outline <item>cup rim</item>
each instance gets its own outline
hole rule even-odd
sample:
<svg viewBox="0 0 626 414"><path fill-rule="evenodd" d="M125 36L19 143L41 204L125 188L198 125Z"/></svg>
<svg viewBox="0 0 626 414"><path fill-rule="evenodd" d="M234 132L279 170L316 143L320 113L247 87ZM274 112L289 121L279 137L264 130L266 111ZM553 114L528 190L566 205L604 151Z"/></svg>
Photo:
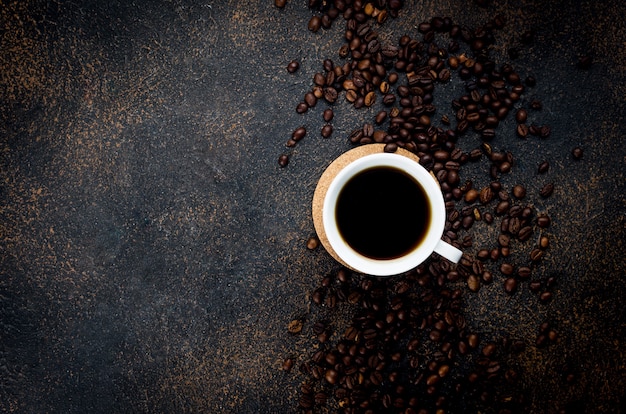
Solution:
<svg viewBox="0 0 626 414"><path fill-rule="evenodd" d="M353 161L340 170L330 183L323 203L322 218L326 236L332 248L345 264L357 271L367 274L378 276L389 276L403 273L416 267L430 256L439 242L445 226L445 205L442 192L438 184L434 178L423 166L411 159L394 153L377 153L365 156ZM335 223L335 207L340 191L350 178L367 169L376 167L389 167L398 169L414 178L423 188L431 205L431 222L425 239L419 246L408 254L399 258L379 260L361 255L344 242Z"/></svg>

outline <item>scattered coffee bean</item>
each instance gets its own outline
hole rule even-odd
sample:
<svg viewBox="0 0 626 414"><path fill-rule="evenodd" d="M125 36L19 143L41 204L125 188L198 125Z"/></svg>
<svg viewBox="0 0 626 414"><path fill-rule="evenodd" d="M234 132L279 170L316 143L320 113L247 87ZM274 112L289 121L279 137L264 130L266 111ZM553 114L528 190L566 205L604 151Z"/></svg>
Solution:
<svg viewBox="0 0 626 414"><path fill-rule="evenodd" d="M520 185L515 185L512 190L512 193L514 197L521 200L522 199L526 196L526 189L524 186Z"/></svg>
<svg viewBox="0 0 626 414"><path fill-rule="evenodd" d="M580 160L583 156L583 150L579 147L575 147L572 151L572 155L575 160Z"/></svg>
<svg viewBox="0 0 626 414"><path fill-rule="evenodd" d="M316 249L319 245L319 239L316 237L311 237L307 240L306 247L307 245L307 249L312 250Z"/></svg>
<svg viewBox="0 0 626 414"><path fill-rule="evenodd" d="M549 169L550 166L548 161L544 161L538 165L538 173L542 174L546 173Z"/></svg>
<svg viewBox="0 0 626 414"><path fill-rule="evenodd" d="M321 134L323 138L328 138L332 135L333 129L332 125L331 124L327 124L322 127Z"/></svg>
<svg viewBox="0 0 626 414"><path fill-rule="evenodd" d="M300 65L298 61L296 60L292 60L287 66L287 71L290 73L294 73L299 69Z"/></svg>
<svg viewBox="0 0 626 414"><path fill-rule="evenodd" d="M286 372L290 372L292 368L294 363L293 359L289 358L288 358L284 360L281 369Z"/></svg>
<svg viewBox="0 0 626 414"><path fill-rule="evenodd" d="M551 220L549 216L545 214L541 214L543 215L538 216L537 221L537 225L542 228L545 228L550 226L551 222Z"/></svg>
<svg viewBox="0 0 626 414"><path fill-rule="evenodd" d="M332 109L328 108L326 109L325 109L323 113L323 117L324 121L329 122L334 118L334 113Z"/></svg>
<svg viewBox="0 0 626 414"><path fill-rule="evenodd" d="M548 183L541 188L540 193L541 197L542 197L546 198L551 196L554 190L554 186L552 183Z"/></svg>
<svg viewBox="0 0 626 414"><path fill-rule="evenodd" d="M321 22L321 17L317 16L313 16L309 21L308 25L308 29L313 32L317 32L320 29L322 21Z"/></svg>
<svg viewBox="0 0 626 414"><path fill-rule="evenodd" d="M279 167L285 167L287 166L289 162L289 158L288 155L284 154L281 154L278 160Z"/></svg>
<svg viewBox="0 0 626 414"><path fill-rule="evenodd" d="M288 332L292 334L296 334L300 333L303 327L303 323L301 319L296 319L289 322L288 327Z"/></svg>
<svg viewBox="0 0 626 414"><path fill-rule="evenodd" d="M503 275L506 294L514 294L524 282L541 297L552 290L546 281L531 281L532 271L549 245L542 235L524 263L515 262L524 242L533 238L535 224L540 230L551 224L546 214L536 215L531 199L526 206L519 203L527 198L526 187L517 184L509 192L498 179L515 169L513 154L499 149L497 128L510 112L514 113L518 135L547 138L552 132L548 125L527 125L528 115L526 108L518 109L526 88L537 84L533 76L523 80L510 64L497 65L485 54L494 41L493 30L505 26L501 15L480 29L469 29L452 23L450 18L436 17L419 25L419 39L405 35L395 44L386 44L378 34L378 26L389 16L394 18L404 2L397 0L356 2L309 0L309 7L316 13L309 21L309 30L327 29L336 18L343 16L346 21L345 44L338 50L342 64L327 59L323 61L323 71L313 76L313 85L296 109L303 114L318 104L333 105L340 97L351 103L354 109L381 106L375 116L349 135L352 145L383 143L385 152L396 152L400 147L418 155L421 163L436 176L444 196L447 219L442 239L464 249L472 248L473 238L470 230L482 220L488 225L498 219L497 247L479 249L475 256L466 254L457 266L436 257L393 282L361 275L350 278L345 269L335 275L326 275L311 296L312 301L329 312L344 305L358 308L343 335L333 335L329 324L314 324L313 330L320 344L319 355L301 365L301 371L309 377L311 386L303 387L299 405L306 413L334 398L333 407L340 406L345 412L368 411L424 412L447 408L447 403L439 390L442 384L461 393L467 384L476 389L476 398L484 403L496 401L497 392L492 385L502 380L511 384L518 380L518 372L499 361L500 353L514 349L523 350L525 342L506 338L501 349L495 342L487 342L465 380L454 375L458 355L471 354L478 346L478 335L466 333L465 315L460 312L464 290L475 292L494 279L495 261L508 260L499 267ZM435 87L460 78L465 84L465 94L454 100L452 116L441 116L441 126L436 124ZM480 161L485 153L491 184L473 183L465 178L464 163ZM473 129L483 141L481 147L465 153L456 144L459 137ZM432 399L426 406L405 391L410 376L411 387L420 385ZM328 107L323 115L322 137L332 135L333 111ZM435 346L437 351L425 361L415 353L424 346ZM556 335L551 328L540 332L538 343L549 343ZM293 146L306 135L306 131L292 134L287 146ZM446 34L450 36L448 45L440 49L434 42ZM532 43L535 34L530 31L522 35L523 42ZM533 99L527 108L536 110L541 108L541 103ZM456 281L466 281L466 288L451 287ZM407 337L420 332L426 334L419 339ZM467 52L461 53L461 42L467 43ZM393 344L405 344L400 350Z"/></svg>

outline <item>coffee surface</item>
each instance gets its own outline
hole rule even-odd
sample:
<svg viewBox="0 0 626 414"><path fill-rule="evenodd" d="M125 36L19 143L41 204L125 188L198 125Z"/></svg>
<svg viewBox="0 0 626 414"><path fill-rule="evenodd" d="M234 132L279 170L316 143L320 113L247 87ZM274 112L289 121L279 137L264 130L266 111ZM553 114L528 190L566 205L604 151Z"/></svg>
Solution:
<svg viewBox="0 0 626 414"><path fill-rule="evenodd" d="M417 181L399 169L387 167L376 167L362 171L350 179L339 192L335 215L340 235L349 246L361 255L378 260L387 260L400 257L410 252L420 245L428 232L431 213L426 193Z"/></svg>

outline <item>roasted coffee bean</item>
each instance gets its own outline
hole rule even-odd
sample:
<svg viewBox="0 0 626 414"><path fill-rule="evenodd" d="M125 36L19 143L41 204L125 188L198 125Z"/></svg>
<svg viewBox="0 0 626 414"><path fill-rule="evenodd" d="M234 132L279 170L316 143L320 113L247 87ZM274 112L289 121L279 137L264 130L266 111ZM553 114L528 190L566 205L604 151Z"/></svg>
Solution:
<svg viewBox="0 0 626 414"><path fill-rule="evenodd" d="M323 89L324 98L327 102L332 104L333 103L337 100L338 94L337 90L335 88L331 87L327 87Z"/></svg>
<svg viewBox="0 0 626 414"><path fill-rule="evenodd" d="M550 301L551 299L552 301L552 293L548 291L547 291L540 293L540 301L545 303Z"/></svg>
<svg viewBox="0 0 626 414"><path fill-rule="evenodd" d="M510 242L510 236L509 236L506 234L500 234L498 237L498 244L502 247L508 247Z"/></svg>
<svg viewBox="0 0 626 414"><path fill-rule="evenodd" d="M515 117L517 122L521 124L525 123L527 119L527 111L524 109L520 109L516 112L516 116Z"/></svg>
<svg viewBox="0 0 626 414"><path fill-rule="evenodd" d="M313 93L314 92L309 92L305 94L304 99L305 103L307 104L309 108L315 107L316 103L317 103L317 99Z"/></svg>
<svg viewBox="0 0 626 414"><path fill-rule="evenodd" d="M287 66L287 71L290 73L294 73L299 69L300 65L298 61L296 60L292 60Z"/></svg>
<svg viewBox="0 0 626 414"><path fill-rule="evenodd" d="M519 137L524 138L529 134L529 129L527 125L525 124L518 124L516 131Z"/></svg>
<svg viewBox="0 0 626 414"><path fill-rule="evenodd" d="M517 235L518 240L522 241L526 241L527 240L532 236L533 232L532 227L528 226L525 226L520 229Z"/></svg>
<svg viewBox="0 0 626 414"><path fill-rule="evenodd" d="M296 107L296 112L300 114L302 114L308 111L309 107L306 103L307 102L300 102Z"/></svg>
<svg viewBox="0 0 626 414"><path fill-rule="evenodd" d="M538 173L542 174L546 173L549 169L550 166L548 161L543 161L543 162L539 164L538 171Z"/></svg>
<svg viewBox="0 0 626 414"><path fill-rule="evenodd" d="M512 190L512 193L515 198L519 199L523 199L526 195L526 189L524 186L520 185L515 185Z"/></svg>
<svg viewBox="0 0 626 414"><path fill-rule="evenodd" d="M551 196L554 190L554 186L552 183L548 183L541 188L540 193L541 197L542 197L546 198Z"/></svg>
<svg viewBox="0 0 626 414"><path fill-rule="evenodd" d="M522 279L527 279L529 278L531 274L531 270L530 267L526 266L523 266L519 268L517 272L518 276Z"/></svg>
<svg viewBox="0 0 626 414"><path fill-rule="evenodd" d="M304 138L306 136L306 132L307 132L305 127L299 127L293 131L292 135L292 139L297 142Z"/></svg>
<svg viewBox="0 0 626 414"><path fill-rule="evenodd" d="M543 251L538 248L534 248L529 254L531 261L536 262L540 261L543 256Z"/></svg>
<svg viewBox="0 0 626 414"><path fill-rule="evenodd" d="M333 129L332 125L331 124L327 124L323 126L321 130L321 134L323 138L328 138L332 135Z"/></svg>
<svg viewBox="0 0 626 414"><path fill-rule="evenodd" d="M375 117L375 123L377 124L381 124L387 119L388 113L385 111L379 111Z"/></svg>
<svg viewBox="0 0 626 414"><path fill-rule="evenodd" d="M320 28L322 23L322 21L321 17L316 15L316 16L311 17L308 24L308 29L313 32L317 32Z"/></svg>
<svg viewBox="0 0 626 414"><path fill-rule="evenodd" d="M333 369L327 369L324 375L324 379L330 384L333 385L338 381L339 377L339 376L338 372Z"/></svg>
<svg viewBox="0 0 626 414"><path fill-rule="evenodd" d="M510 206L510 202L508 201L502 201L500 202L499 202L495 209L495 213L498 215L502 215L506 213L509 210Z"/></svg>
<svg viewBox="0 0 626 414"><path fill-rule="evenodd" d="M480 279L475 275L470 275L467 280L467 284L469 289L473 292L477 292L480 288Z"/></svg>
<svg viewBox="0 0 626 414"><path fill-rule="evenodd" d="M398 146L397 144L393 142L390 142L386 144L385 143L384 152L391 153L397 152Z"/></svg>
<svg viewBox="0 0 626 414"><path fill-rule="evenodd" d="M275 6L278 8L284 8L286 4L286 0L275 0Z"/></svg>
<svg viewBox="0 0 626 414"><path fill-rule="evenodd" d="M537 225L542 228L546 228L550 226L551 222L550 218L547 214L543 214L537 217Z"/></svg>
<svg viewBox="0 0 626 414"><path fill-rule="evenodd" d="M334 117L334 113L332 109L328 108L329 109L325 109L323 113L323 117L324 121L328 122L332 121L333 117Z"/></svg>
<svg viewBox="0 0 626 414"><path fill-rule="evenodd" d="M307 249L312 250L316 249L319 245L319 239L316 237L310 237L307 241L306 245Z"/></svg>
<svg viewBox="0 0 626 414"><path fill-rule="evenodd" d="M279 166L284 168L285 167L287 166L289 162L289 158L288 155L284 154L283 154L279 156L278 162Z"/></svg>
<svg viewBox="0 0 626 414"><path fill-rule="evenodd" d="M292 358L288 358L284 360L282 366L282 370L286 372L290 372L293 366L294 362Z"/></svg>
<svg viewBox="0 0 626 414"><path fill-rule="evenodd" d="M572 155L575 160L580 160L583 156L583 150L579 147L575 147L572 151Z"/></svg>
<svg viewBox="0 0 626 414"><path fill-rule="evenodd" d="M514 268L512 264L508 263L503 263L500 267L500 272L501 270L502 274L509 276L513 274L514 270Z"/></svg>
<svg viewBox="0 0 626 414"><path fill-rule="evenodd" d="M486 204L490 202L493 198L493 192L491 188L489 187L485 187L480 191L479 196L480 201L482 204Z"/></svg>
<svg viewBox="0 0 626 414"><path fill-rule="evenodd" d="M474 202L478 199L479 193L478 191L474 189L469 189L471 190L467 191L464 197L464 199L467 203L471 203L470 204Z"/></svg>
<svg viewBox="0 0 626 414"><path fill-rule="evenodd" d="M511 294L515 293L517 291L518 283L516 279L512 277L508 277L504 282L504 289L506 293Z"/></svg>

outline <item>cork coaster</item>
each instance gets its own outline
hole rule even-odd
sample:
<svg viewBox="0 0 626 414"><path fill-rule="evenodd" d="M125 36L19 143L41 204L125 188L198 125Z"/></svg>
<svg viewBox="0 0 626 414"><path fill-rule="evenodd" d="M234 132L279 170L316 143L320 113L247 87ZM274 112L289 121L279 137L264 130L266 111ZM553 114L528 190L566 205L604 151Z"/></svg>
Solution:
<svg viewBox="0 0 626 414"><path fill-rule="evenodd" d="M335 177L345 166L358 159L365 156L378 153L383 153L385 144L368 144L351 149L340 156L329 165L320 178L314 193L312 205L312 212L314 227L318 238L328 253L337 261L347 267L350 268L347 264L343 262L332 248L327 238L324 228L322 214L324 199L331 182ZM419 163L419 158L411 152L398 147L395 153L409 158Z"/></svg>

